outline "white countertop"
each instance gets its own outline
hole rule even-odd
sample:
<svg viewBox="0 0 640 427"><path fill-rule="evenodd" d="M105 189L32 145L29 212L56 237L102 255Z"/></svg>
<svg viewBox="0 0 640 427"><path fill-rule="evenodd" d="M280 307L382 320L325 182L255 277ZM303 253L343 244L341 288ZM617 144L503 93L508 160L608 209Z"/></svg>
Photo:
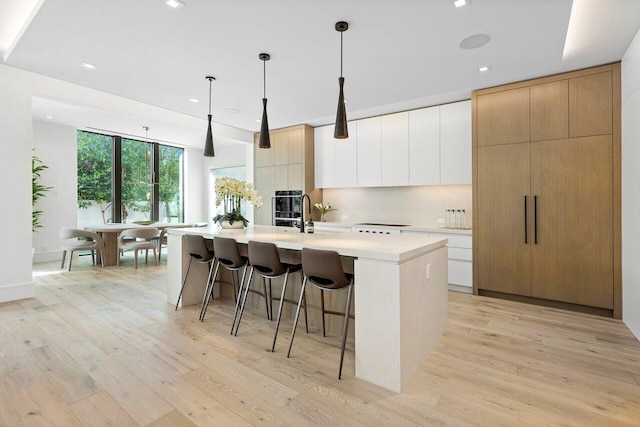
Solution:
<svg viewBox="0 0 640 427"><path fill-rule="evenodd" d="M448 243L446 238L429 237L417 235L400 235L349 233L329 233L317 232L312 234L300 233L297 228L265 226L250 226L246 229L221 229L215 224L207 227L189 228L172 228L167 232L171 235L195 234L210 238L216 236L231 237L240 243L246 243L251 240L274 243L280 248L285 249L300 250L304 247L327 250L335 250L341 255L359 258L366 258L401 263L443 247Z"/></svg>
<svg viewBox="0 0 640 427"><path fill-rule="evenodd" d="M404 231L427 232L438 233L455 234L472 235L472 229L459 229L429 226L425 225L411 225L404 227L392 227L376 225L364 225L347 223L337 222L314 222L316 228L325 226L330 227L350 228L355 227L364 227L374 229L397 230Z"/></svg>

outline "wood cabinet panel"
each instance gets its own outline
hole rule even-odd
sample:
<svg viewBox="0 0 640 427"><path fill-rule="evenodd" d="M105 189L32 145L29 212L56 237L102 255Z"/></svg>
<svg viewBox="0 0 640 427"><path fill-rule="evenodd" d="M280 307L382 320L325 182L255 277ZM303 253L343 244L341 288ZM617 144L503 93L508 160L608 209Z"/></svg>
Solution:
<svg viewBox="0 0 640 427"><path fill-rule="evenodd" d="M459 184L472 184L472 143L471 135L472 129L471 116L471 101L459 102L440 106L440 182L442 185Z"/></svg>
<svg viewBox="0 0 640 427"><path fill-rule="evenodd" d="M569 119L570 137L576 137L607 134L612 134L613 99L612 94L612 72L604 72L569 79Z"/></svg>
<svg viewBox="0 0 640 427"><path fill-rule="evenodd" d="M289 130L288 135L287 163L292 164L303 163L303 129L301 128Z"/></svg>
<svg viewBox="0 0 640 427"><path fill-rule="evenodd" d="M532 248L533 277L532 282L532 293L534 297L602 308L613 309L613 225L612 139L609 135L532 143L532 195L537 198L537 241Z"/></svg>
<svg viewBox="0 0 640 427"><path fill-rule="evenodd" d="M259 141L259 133L254 135L254 158L255 168L259 167L274 166L274 149L262 149L258 147ZM270 133L270 139L273 140L273 133Z"/></svg>
<svg viewBox="0 0 640 427"><path fill-rule="evenodd" d="M274 153L274 165L285 165L289 163L288 159L289 137L290 132L286 131L282 131L278 132L274 132L271 138L271 149Z"/></svg>
<svg viewBox="0 0 640 427"><path fill-rule="evenodd" d="M440 107L432 107L410 111L409 114L409 181L410 185L440 185Z"/></svg>
<svg viewBox="0 0 640 427"><path fill-rule="evenodd" d="M314 133L314 154L315 176L315 186L318 188L334 188L334 150L333 125L315 128Z"/></svg>
<svg viewBox="0 0 640 427"><path fill-rule="evenodd" d="M281 191L289 189L288 180L288 165L279 165L274 167L274 179L275 191Z"/></svg>
<svg viewBox="0 0 640 427"><path fill-rule="evenodd" d="M531 263L530 256L531 240L529 235L525 243L525 197L530 195L530 143L520 143L478 148L477 208L474 233L476 250L475 255L478 271L478 289L522 295L531 295ZM527 227L530 233L530 217Z"/></svg>
<svg viewBox="0 0 640 427"><path fill-rule="evenodd" d="M408 112L392 114L382 116L381 129L382 182L382 186L405 186L409 184L409 141Z"/></svg>
<svg viewBox="0 0 640 427"><path fill-rule="evenodd" d="M528 142L530 137L530 130L529 87L525 87L477 96L477 118L478 146L486 146L513 143Z"/></svg>
<svg viewBox="0 0 640 427"><path fill-rule="evenodd" d="M568 138L569 134L569 122L568 118L569 112L569 87L568 80L561 80L554 82L531 86L530 90L531 104L531 141L537 141Z"/></svg>
<svg viewBox="0 0 640 427"><path fill-rule="evenodd" d="M301 162L296 164L289 164L287 167L287 190L300 190L304 193L305 191L303 187L303 168Z"/></svg>
<svg viewBox="0 0 640 427"><path fill-rule="evenodd" d="M357 123L357 131L358 135L357 146L357 182L359 187L378 187L382 185L382 175L381 171L382 167L381 134L381 116L356 121Z"/></svg>
<svg viewBox="0 0 640 427"><path fill-rule="evenodd" d="M262 197L263 205L260 209L254 210L255 224L262 225L272 225L272 198L275 194L275 183L274 166L268 166L266 167L256 167L254 177L255 187L258 193Z"/></svg>

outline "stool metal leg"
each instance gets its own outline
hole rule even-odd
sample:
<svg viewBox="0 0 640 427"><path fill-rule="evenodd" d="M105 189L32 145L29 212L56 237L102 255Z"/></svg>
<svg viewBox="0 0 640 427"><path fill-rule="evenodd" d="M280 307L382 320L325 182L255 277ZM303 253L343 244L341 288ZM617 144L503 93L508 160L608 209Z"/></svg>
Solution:
<svg viewBox="0 0 640 427"><path fill-rule="evenodd" d="M262 275L263 290L265 298L265 302L267 315L267 319L270 320L271 320L270 310L269 309L269 300L268 302L269 294L267 293L266 278L263 276Z"/></svg>
<svg viewBox="0 0 640 427"><path fill-rule="evenodd" d="M307 335L309 333L308 322L307 304L306 299L306 290L303 296L304 311L305 317L305 327Z"/></svg>
<svg viewBox="0 0 640 427"><path fill-rule="evenodd" d="M181 289L176 303L175 310L177 310L179 303L181 299L186 282L186 281L193 259L191 256L190 258L186 272L184 277L183 280Z"/></svg>
<svg viewBox="0 0 640 427"><path fill-rule="evenodd" d="M219 271L220 263L214 263L216 266L214 274L212 276L213 264L209 270L209 273L207 281L207 286L205 290L205 294L203 300L203 304L201 308L200 321L203 322L211 297L215 283L215 278Z"/></svg>
<svg viewBox="0 0 640 427"><path fill-rule="evenodd" d="M273 308L272 289L272 282L271 278L268 279L269 289L269 298L268 296L269 302L269 320L272 321L273 321Z"/></svg>
<svg viewBox="0 0 640 427"><path fill-rule="evenodd" d="M281 297L279 304L278 312L275 331L271 352L274 352L281 318L282 311L285 295L288 280L289 272L288 269L285 274L284 279L282 290Z"/></svg>
<svg viewBox="0 0 640 427"><path fill-rule="evenodd" d="M237 312L238 304L241 304L239 299L236 307L236 313L234 316L234 322L236 326L234 336L237 336L237 334L243 313L245 307L246 301L249 291L250 286L254 271L254 267L252 265L251 267L247 283L245 287L245 291L242 300L239 313ZM236 322L235 318L237 314L238 318ZM232 333L233 331L233 324L232 326Z"/></svg>
<svg viewBox="0 0 640 427"><path fill-rule="evenodd" d="M344 355L347 335L348 329L350 308L353 290L353 282L349 286L347 299L345 311L345 316L343 332L342 341L341 354L340 361L339 374L338 379L341 379L341 375L342 371Z"/></svg>
<svg viewBox="0 0 640 427"><path fill-rule="evenodd" d="M325 313L324 294L324 290L321 289L321 303L322 319L322 323L323 337L326 337L325 320Z"/></svg>
<svg viewBox="0 0 640 427"><path fill-rule="evenodd" d="M238 293L236 299L236 303L233 316L231 328L230 335L233 335L234 331L234 327L236 324L236 319L238 315L239 309L241 305L242 296L243 288L245 280L247 268L249 267L247 263L244 265L242 277L240 282L239 287ZM251 267L249 277L247 284L247 288L250 284L253 271L253 267Z"/></svg>
<svg viewBox="0 0 640 427"><path fill-rule="evenodd" d="M289 359L291 351L294 338L301 307L303 298L304 298L305 290L307 281L307 277L304 277L298 304L297 307L293 325L289 348L287 356Z"/></svg>

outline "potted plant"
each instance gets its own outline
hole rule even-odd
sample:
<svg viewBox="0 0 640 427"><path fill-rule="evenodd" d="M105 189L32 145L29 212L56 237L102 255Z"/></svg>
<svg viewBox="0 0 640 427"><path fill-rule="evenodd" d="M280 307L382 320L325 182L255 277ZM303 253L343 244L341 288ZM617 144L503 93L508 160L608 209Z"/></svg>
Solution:
<svg viewBox="0 0 640 427"><path fill-rule="evenodd" d="M245 200L251 203L254 207L259 208L262 206L261 198L257 193L252 184L233 178L226 177L216 178L215 184L216 202L216 206L224 205L224 214L218 214L213 219L214 223L219 223L222 228L241 228L246 227L249 221L241 214L241 202Z"/></svg>
<svg viewBox="0 0 640 427"><path fill-rule="evenodd" d="M338 209L333 208L330 203L325 204L321 203L315 203L314 206L315 210L319 212L320 214L320 221L322 222L326 222L325 215L329 212L337 210Z"/></svg>
<svg viewBox="0 0 640 427"><path fill-rule="evenodd" d="M32 231L35 232L37 228L41 228L40 217L43 211L35 209L37 202L46 195L46 194L52 187L45 186L41 184L41 172L49 168L38 158L34 154L32 157Z"/></svg>

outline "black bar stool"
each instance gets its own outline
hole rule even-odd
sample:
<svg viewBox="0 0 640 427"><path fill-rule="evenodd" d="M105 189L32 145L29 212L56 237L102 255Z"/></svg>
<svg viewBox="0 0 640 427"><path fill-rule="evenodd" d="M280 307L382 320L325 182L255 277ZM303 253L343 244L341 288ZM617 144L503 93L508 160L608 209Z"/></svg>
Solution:
<svg viewBox="0 0 640 427"><path fill-rule="evenodd" d="M181 299L192 262L195 260L200 263L205 264L209 264L209 271L205 293L207 292L211 279L211 275L215 259L214 258L214 251L207 248L204 237L197 235L191 235L187 234L185 237L185 243L186 249L190 256L187 270L183 279L182 285L175 309L177 310Z"/></svg>
<svg viewBox="0 0 640 427"><path fill-rule="evenodd" d="M248 241L248 249L249 261L251 265L249 276L238 317L235 333L237 335L242 316L244 311L246 300L249 291L249 287L254 271L264 279L269 280L269 289L271 292L271 279L278 278L284 276L284 280L280 300L273 343L271 351L274 351L281 318L283 303L286 302L296 304L298 303L285 297L289 274L301 270L302 264L294 264L282 263L276 246L275 244L253 241ZM305 314L306 330L308 334L308 324L306 300L303 295L303 299ZM235 322L235 313L234 315L234 324ZM232 333L234 333L232 324Z"/></svg>
<svg viewBox="0 0 640 427"><path fill-rule="evenodd" d="M236 301L236 308L238 304L239 297L245 277L248 264L248 258L240 255L236 240L232 238L225 238L216 236L213 240L214 250L217 261L215 271L213 275L213 281L211 286L206 290L200 315L200 320L204 321L205 314L213 291L215 280L218 276L221 266L231 272L232 276L232 284L234 288L234 297ZM240 269L244 270L239 285L237 283L237 274Z"/></svg>
<svg viewBox="0 0 640 427"><path fill-rule="evenodd" d="M300 298L297 307L293 327L289 349L287 357L290 357L292 347L301 306L307 282L309 282L317 287L322 291L338 291L348 287L348 294L344 313L330 311L326 311L327 314L344 315L344 322L338 380L341 376L349 319L349 314L353 290L353 275L345 273L343 269L339 254L335 251L317 250L306 248L302 248L302 267L304 275ZM325 313L323 306L323 320Z"/></svg>

